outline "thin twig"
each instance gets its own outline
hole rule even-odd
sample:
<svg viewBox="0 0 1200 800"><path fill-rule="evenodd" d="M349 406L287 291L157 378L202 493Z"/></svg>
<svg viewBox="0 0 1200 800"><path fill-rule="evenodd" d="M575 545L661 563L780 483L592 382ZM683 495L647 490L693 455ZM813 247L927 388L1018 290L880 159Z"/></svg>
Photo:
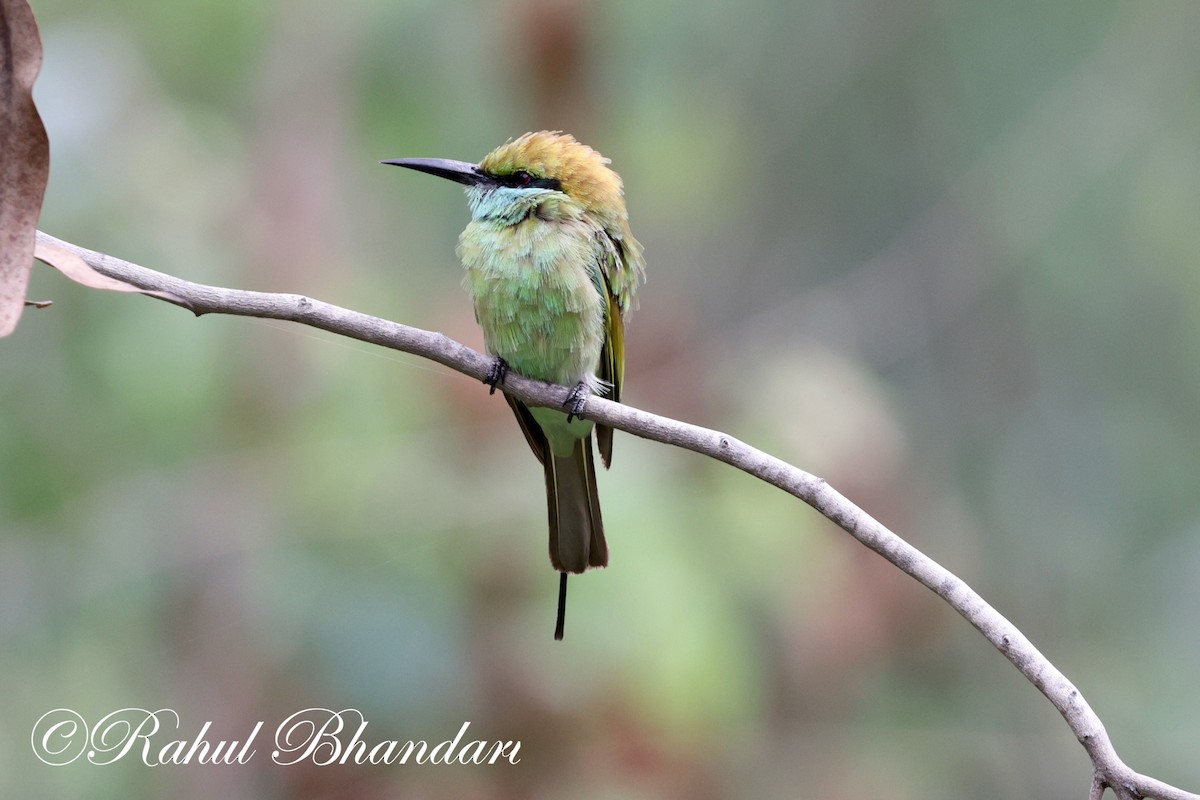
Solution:
<svg viewBox="0 0 1200 800"><path fill-rule="evenodd" d="M895 534L821 479L719 431L703 428L597 397L589 397L584 416L639 437L691 450L734 466L802 500L859 541L942 598L992 643L1058 710L1091 759L1094 771L1088 796L1100 798L1108 787L1120 799L1200 800L1199 796L1133 771L1120 760L1102 723L1075 686L1010 622L961 579ZM293 321L363 341L425 357L483 382L493 360L439 333L421 330L298 295L243 291L192 283L38 233L39 240L77 253L98 272L145 289L168 293L167 300L188 308L198 315L218 313ZM531 406L561 407L571 390L509 373L502 388L507 393Z"/></svg>

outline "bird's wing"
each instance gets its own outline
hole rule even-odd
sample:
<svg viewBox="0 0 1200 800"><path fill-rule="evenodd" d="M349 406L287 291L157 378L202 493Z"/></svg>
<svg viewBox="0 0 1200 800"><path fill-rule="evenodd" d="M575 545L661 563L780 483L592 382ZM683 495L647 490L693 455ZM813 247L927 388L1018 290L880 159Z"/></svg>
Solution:
<svg viewBox="0 0 1200 800"><path fill-rule="evenodd" d="M620 297L612 289L612 278L621 267L621 255L618 244L605 231L598 233L597 264L592 276L598 289L607 300L605 342L601 354L598 377L610 386L609 398L617 402L621 401L625 359L623 309ZM607 469L611 464L613 430L609 426L596 425L597 444L604 465Z"/></svg>

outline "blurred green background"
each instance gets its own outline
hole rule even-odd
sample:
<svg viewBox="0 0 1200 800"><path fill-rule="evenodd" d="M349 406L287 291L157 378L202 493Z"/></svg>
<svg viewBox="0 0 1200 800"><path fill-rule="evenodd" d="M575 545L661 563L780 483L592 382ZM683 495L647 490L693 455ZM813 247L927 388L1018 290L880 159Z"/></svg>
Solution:
<svg viewBox="0 0 1200 800"><path fill-rule="evenodd" d="M838 0L658 3L172 0L35 1L47 54L37 93L54 160L41 228L68 240L199 282L308 295L480 344L452 248L468 214L456 187L377 165L384 157L437 156L471 160L526 129L563 128L605 153L624 177L634 232L646 246L649 278L630 328L627 402L731 433L821 476L981 591L1078 684L1135 770L1200 790L1200 490L1200 6L1194 2L989 2ZM191 315L152 299L86 290L39 266L30 295L54 300L0 346L0 796L62 798L1007 798L1083 796L1091 768L1057 713L958 615L804 506L737 472L694 455L618 434L613 470L600 478L613 565L573 581L566 641L551 641L557 578L546 563L543 479L505 405L477 383L418 359L278 322ZM211 719L210 739L239 738L263 719L257 757L243 767L43 766L29 749L33 721L51 708L70 707L91 721L127 705L178 710L186 739ZM273 767L268 736L286 715L313 706L362 710L370 741L450 738L467 719L474 737L522 741L518 766Z"/></svg>

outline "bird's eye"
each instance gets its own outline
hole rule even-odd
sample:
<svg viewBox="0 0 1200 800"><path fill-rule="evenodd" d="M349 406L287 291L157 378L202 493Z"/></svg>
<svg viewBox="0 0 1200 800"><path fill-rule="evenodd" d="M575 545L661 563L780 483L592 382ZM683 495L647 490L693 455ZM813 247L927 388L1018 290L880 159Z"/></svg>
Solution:
<svg viewBox="0 0 1200 800"><path fill-rule="evenodd" d="M522 170L514 172L511 176L511 179L514 186L519 187L526 187L532 184L534 180L533 175L526 171Z"/></svg>

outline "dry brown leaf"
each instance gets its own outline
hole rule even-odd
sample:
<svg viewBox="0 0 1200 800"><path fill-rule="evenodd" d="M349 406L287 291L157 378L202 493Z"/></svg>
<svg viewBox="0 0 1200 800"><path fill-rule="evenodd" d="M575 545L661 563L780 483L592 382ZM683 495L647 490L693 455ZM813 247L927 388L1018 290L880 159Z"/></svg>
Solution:
<svg viewBox="0 0 1200 800"><path fill-rule="evenodd" d="M91 288L127 292L135 292L160 298L185 307L190 307L189 303L168 292L145 289L98 272L80 256L73 252L40 240L36 245L34 257L55 268L74 281Z"/></svg>
<svg viewBox="0 0 1200 800"><path fill-rule="evenodd" d="M75 253L43 242L37 242L33 257L52 266L77 283L94 288L116 291L143 292L140 288L126 282L99 273L81 257Z"/></svg>
<svg viewBox="0 0 1200 800"><path fill-rule="evenodd" d="M42 48L35 18L26 0L0 0L0 338L14 331L23 309L29 274L32 267L37 222L48 177L49 149L45 130L32 98L32 89L42 62Z"/></svg>

